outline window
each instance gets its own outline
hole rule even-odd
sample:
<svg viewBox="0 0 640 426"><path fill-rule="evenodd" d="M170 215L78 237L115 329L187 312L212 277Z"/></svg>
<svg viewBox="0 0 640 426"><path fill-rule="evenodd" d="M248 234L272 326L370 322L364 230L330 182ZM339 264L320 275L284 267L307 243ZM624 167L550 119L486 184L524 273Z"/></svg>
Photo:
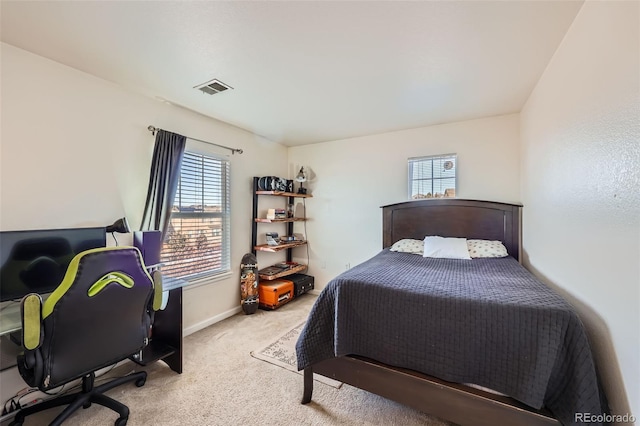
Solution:
<svg viewBox="0 0 640 426"><path fill-rule="evenodd" d="M165 277L171 279L190 279L230 271L230 239L229 164L228 160L186 151L182 162L181 171L168 229L161 253L162 270Z"/></svg>
<svg viewBox="0 0 640 426"><path fill-rule="evenodd" d="M411 158L408 161L408 177L409 199L455 197L456 192L457 158L456 154L441 155Z"/></svg>

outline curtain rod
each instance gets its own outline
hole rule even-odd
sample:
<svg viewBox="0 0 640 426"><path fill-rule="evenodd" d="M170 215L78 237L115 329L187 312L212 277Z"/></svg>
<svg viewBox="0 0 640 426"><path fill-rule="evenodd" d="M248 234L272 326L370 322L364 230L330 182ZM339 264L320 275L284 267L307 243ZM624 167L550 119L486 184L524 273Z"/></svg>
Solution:
<svg viewBox="0 0 640 426"><path fill-rule="evenodd" d="M189 140L190 139L200 142L213 145L222 148L232 151L232 154L239 153L239 154L243 154L243 150L229 147L211 142L199 139L186 136ZM148 129L154 136L156 131L163 130L152 125L149 125L147 129Z"/></svg>

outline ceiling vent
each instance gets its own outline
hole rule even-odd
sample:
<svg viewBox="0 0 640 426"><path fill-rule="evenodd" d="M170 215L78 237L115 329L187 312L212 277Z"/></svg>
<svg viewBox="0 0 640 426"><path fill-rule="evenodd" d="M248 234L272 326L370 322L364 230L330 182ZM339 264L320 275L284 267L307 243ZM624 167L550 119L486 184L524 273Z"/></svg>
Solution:
<svg viewBox="0 0 640 426"><path fill-rule="evenodd" d="M207 94L212 95L230 89L234 89L219 80L215 79L210 81L194 87L195 88Z"/></svg>

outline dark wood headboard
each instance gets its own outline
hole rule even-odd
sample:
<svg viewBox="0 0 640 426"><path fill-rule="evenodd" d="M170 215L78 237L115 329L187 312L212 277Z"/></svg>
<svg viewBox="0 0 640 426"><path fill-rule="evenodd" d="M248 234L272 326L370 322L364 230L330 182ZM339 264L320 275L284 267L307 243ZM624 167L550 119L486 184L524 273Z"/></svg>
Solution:
<svg viewBox="0 0 640 426"><path fill-rule="evenodd" d="M423 240L425 236L434 235L445 237L463 237L469 239L481 239L502 241L510 255L519 261L521 256L521 229L520 225L522 205L485 201L457 199L425 199L382 206L383 212L383 247L389 247L398 240L407 238Z"/></svg>

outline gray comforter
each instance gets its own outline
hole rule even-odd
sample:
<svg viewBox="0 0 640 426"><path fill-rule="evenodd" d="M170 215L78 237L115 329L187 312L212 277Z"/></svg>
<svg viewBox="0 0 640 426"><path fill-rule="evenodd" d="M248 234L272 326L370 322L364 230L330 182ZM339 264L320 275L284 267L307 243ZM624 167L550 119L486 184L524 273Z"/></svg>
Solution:
<svg viewBox="0 0 640 426"><path fill-rule="evenodd" d="M352 354L367 357L389 365L411 369L453 382L478 384L508 395L534 408L546 407L564 424L575 424L574 413L600 414L607 412L598 384L590 347L582 323L573 309L566 301L534 277L513 258L461 260L423 258L417 255L391 252L387 248L373 258L340 275L329 283L316 302L296 346L299 370L325 359Z"/></svg>

